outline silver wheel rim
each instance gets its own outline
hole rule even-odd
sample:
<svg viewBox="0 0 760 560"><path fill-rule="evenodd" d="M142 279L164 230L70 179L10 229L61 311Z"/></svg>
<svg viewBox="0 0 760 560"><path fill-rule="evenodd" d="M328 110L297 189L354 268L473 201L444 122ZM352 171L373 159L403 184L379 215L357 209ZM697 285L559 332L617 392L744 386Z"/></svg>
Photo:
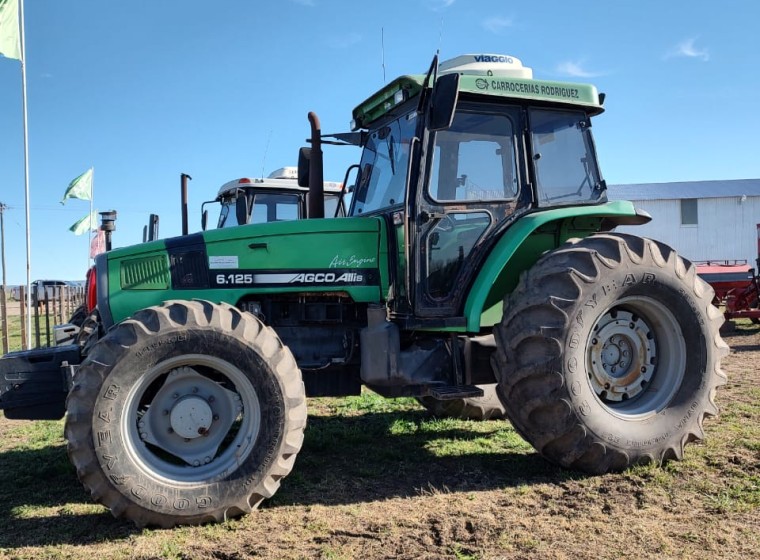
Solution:
<svg viewBox="0 0 760 560"><path fill-rule="evenodd" d="M208 355L192 354L177 357L161 362L143 374L127 395L122 423L125 447L132 460L147 474L156 479L177 484L193 484L217 480L237 469L244 461L254 448L261 424L261 408L257 393L245 374L227 361Z"/></svg>
<svg viewBox="0 0 760 560"><path fill-rule="evenodd" d="M684 376L686 361L686 347L681 326L671 311L661 302L645 296L623 298L603 313L592 328L586 346L587 373L590 386L597 398L608 411L619 417L629 419L640 419L653 415L667 407L681 385Z"/></svg>

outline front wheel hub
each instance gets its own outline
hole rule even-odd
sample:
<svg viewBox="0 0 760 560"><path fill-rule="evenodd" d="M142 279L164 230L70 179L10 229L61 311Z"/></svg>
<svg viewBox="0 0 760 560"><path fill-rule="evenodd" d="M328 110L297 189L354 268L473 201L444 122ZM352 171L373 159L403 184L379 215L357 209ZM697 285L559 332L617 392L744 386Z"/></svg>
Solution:
<svg viewBox="0 0 760 560"><path fill-rule="evenodd" d="M183 438L192 439L199 437L207 433L212 423L213 413L211 408L205 400L191 395L180 400L172 408L170 414L170 423L174 432Z"/></svg>
<svg viewBox="0 0 760 560"><path fill-rule="evenodd" d="M208 464L214 460L234 425L245 413L256 414L254 410L245 411L238 393L225 388L219 383L201 374L192 367L185 366L171 370L151 398L146 402L147 408L138 421L139 438L155 450L159 450L192 467ZM161 464L155 453L149 452L144 454L149 462Z"/></svg>

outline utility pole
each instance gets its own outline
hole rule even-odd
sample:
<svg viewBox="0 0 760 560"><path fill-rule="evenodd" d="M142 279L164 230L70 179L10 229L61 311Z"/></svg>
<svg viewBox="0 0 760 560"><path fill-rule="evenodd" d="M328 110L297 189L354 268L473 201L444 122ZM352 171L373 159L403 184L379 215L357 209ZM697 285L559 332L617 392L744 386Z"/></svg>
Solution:
<svg viewBox="0 0 760 560"><path fill-rule="evenodd" d="M0 290L0 321L2 325L1 331L3 352L7 352L9 344L8 335L7 310L6 287L5 243L4 224L4 211L9 207L0 201L0 263L2 267L2 286Z"/></svg>

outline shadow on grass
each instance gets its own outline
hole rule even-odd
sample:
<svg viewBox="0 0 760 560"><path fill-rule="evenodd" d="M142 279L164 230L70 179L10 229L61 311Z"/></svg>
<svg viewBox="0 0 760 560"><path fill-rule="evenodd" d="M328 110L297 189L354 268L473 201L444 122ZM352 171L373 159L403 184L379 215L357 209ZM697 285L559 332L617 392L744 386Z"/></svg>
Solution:
<svg viewBox="0 0 760 560"><path fill-rule="evenodd" d="M585 476L552 465L540 457L519 438L506 421L475 422L444 420L437 426L426 412L419 411L386 413L368 413L352 417L328 416L310 417L305 440L294 469L275 496L264 506L321 504L328 505L359 503L439 492L463 492L489 490L528 484L551 483Z"/></svg>
<svg viewBox="0 0 760 560"><path fill-rule="evenodd" d="M419 411L366 413L354 416L310 416L304 444L293 469L274 498L264 503L265 508L295 505L316 505L356 504L378 500L440 492L469 492L543 483L555 483L584 476L551 465L527 447L514 433L507 421L481 423L447 420L433 421L427 413ZM91 502L76 477L63 444L35 450L10 450L0 454L0 519L4 520L0 533L0 548L70 544L80 545L125 538L140 531L128 522L114 519L108 511L88 513Z"/></svg>
<svg viewBox="0 0 760 560"><path fill-rule="evenodd" d="M747 322L738 324L729 320L724 323L720 330L720 334L730 345L730 340L734 338L740 339L743 337L753 336L760 333L760 325L755 325Z"/></svg>
<svg viewBox="0 0 760 560"><path fill-rule="evenodd" d="M747 345L737 344L730 344L731 350L735 352L753 352L760 351L760 344Z"/></svg>
<svg viewBox="0 0 760 560"><path fill-rule="evenodd" d="M116 519L107 511L79 514L71 509L84 503L84 508L98 509L92 503L76 477L73 467L69 462L64 444L37 449L10 450L0 453L0 517L3 521L0 531L0 548L10 548L64 544L87 544L126 537L138 531L131 524Z"/></svg>

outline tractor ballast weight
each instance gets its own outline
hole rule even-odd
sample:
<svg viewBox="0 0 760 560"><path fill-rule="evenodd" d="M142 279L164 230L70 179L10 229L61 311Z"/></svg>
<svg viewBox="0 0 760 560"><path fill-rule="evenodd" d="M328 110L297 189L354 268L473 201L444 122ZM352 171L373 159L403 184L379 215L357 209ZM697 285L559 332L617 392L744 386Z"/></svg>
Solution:
<svg viewBox="0 0 760 560"><path fill-rule="evenodd" d="M590 119L602 112L602 97L593 86L537 80L514 56L478 54L433 64L426 75L400 76L354 108L352 132L322 136L317 116L310 113L311 149L299 159L299 185L309 184L311 219L240 225L115 250L96 258L98 328L68 366L73 373L66 403L66 436L69 452L83 485L116 514L142 525L170 526L220 520L249 511L274 492L291 469L304 437L306 396L358 394L364 385L385 396L414 396L433 413L486 419L505 415L542 456L562 466L597 473L620 470L639 463L680 458L686 443L704 437L702 419L718 412L712 396L725 379L719 363L728 350L717 333L723 317L712 305L712 290L697 276L695 267L661 242L611 232L616 225L645 223L651 218L628 202L608 202L593 143ZM352 200L347 218L320 219L318 190L322 182L321 143L359 144L363 150L354 185L344 185ZM61 359L49 365L60 376Z"/></svg>

